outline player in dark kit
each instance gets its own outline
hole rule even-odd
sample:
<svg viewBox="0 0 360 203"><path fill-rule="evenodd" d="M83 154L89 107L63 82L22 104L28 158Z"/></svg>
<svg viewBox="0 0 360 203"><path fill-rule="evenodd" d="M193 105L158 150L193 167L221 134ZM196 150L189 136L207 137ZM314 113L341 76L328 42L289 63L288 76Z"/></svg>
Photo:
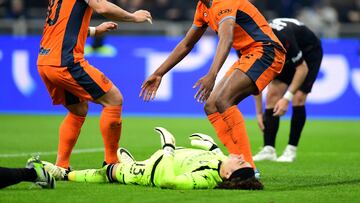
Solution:
<svg viewBox="0 0 360 203"><path fill-rule="evenodd" d="M12 168L0 167L0 189L23 182L32 182L41 187L42 188L50 189L54 189L55 188L55 184L56 182L54 177L48 172L44 169L44 166L41 161L40 161L38 156L30 158L27 162L25 168Z"/></svg>
<svg viewBox="0 0 360 203"><path fill-rule="evenodd" d="M254 156L254 161L267 160L275 160L279 162L293 162L296 157L297 146L300 138L301 133L306 121L306 116L305 103L307 96L310 92L318 74L323 55L321 41L316 37L314 33L301 22L295 19L287 18L279 18L271 21L270 24L275 34L281 42L287 51L285 64L281 74L276 77L270 84L266 98L266 109L264 115L262 110L261 95L256 97L256 106L257 118L259 126L263 131L264 137L264 147L259 153ZM282 155L278 158L276 157L275 146L276 135L279 127L279 117L285 114L288 109L288 105L291 101L293 107L292 111L290 135L288 144Z"/></svg>

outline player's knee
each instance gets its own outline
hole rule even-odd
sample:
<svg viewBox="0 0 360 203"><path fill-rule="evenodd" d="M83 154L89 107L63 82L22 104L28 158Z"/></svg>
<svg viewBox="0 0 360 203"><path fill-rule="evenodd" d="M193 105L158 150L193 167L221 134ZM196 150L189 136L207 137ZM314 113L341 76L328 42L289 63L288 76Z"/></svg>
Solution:
<svg viewBox="0 0 360 203"><path fill-rule="evenodd" d="M116 91L114 91L113 96L111 99L111 103L115 106L121 106L123 103L123 97L119 90L116 88Z"/></svg>
<svg viewBox="0 0 360 203"><path fill-rule="evenodd" d="M306 97L304 97L301 95L296 94L294 97L292 102L293 106L301 106L305 105L306 99Z"/></svg>
<svg viewBox="0 0 360 203"><path fill-rule="evenodd" d="M119 90L114 86L113 86L109 92L108 92L102 97L98 100L96 101L102 104L104 106L121 106L123 102L123 97Z"/></svg>
<svg viewBox="0 0 360 203"><path fill-rule="evenodd" d="M275 105L280 98L281 98L281 94L279 92L275 91L270 91L267 93L266 100L266 105L269 106L275 106Z"/></svg>
<svg viewBox="0 0 360 203"><path fill-rule="evenodd" d="M207 115L213 114L214 113L219 111L217 110L215 100L211 99L208 99L205 104L204 107L204 111L205 111Z"/></svg>
<svg viewBox="0 0 360 203"><path fill-rule="evenodd" d="M82 102L82 103L66 106L67 109L72 113L78 116L82 116L85 117L87 115L88 111L88 103L86 102Z"/></svg>

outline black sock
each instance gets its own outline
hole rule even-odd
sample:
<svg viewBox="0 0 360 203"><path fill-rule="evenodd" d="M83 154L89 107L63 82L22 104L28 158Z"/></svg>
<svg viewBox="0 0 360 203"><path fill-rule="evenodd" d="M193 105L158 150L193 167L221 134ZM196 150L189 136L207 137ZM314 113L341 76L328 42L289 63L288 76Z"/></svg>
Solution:
<svg viewBox="0 0 360 203"><path fill-rule="evenodd" d="M30 168L32 169L24 168L6 168L0 167L0 188L2 188L19 183L23 181L34 182L37 178L37 174L35 170L36 169Z"/></svg>
<svg viewBox="0 0 360 203"><path fill-rule="evenodd" d="M264 146L269 145L275 147L275 142L276 136L279 126L279 120L280 120L278 116L273 116L273 109L267 109L265 110L264 119L263 118L265 127L264 132Z"/></svg>
<svg viewBox="0 0 360 203"><path fill-rule="evenodd" d="M117 181L115 180L114 180L112 176L114 167L116 164L111 164L107 166L106 174L108 179L110 183L115 182Z"/></svg>
<svg viewBox="0 0 360 203"><path fill-rule="evenodd" d="M293 106L293 111L291 121L291 127L290 131L289 144L295 146L297 146L299 142L302 130L305 124L306 120L306 113L305 106Z"/></svg>

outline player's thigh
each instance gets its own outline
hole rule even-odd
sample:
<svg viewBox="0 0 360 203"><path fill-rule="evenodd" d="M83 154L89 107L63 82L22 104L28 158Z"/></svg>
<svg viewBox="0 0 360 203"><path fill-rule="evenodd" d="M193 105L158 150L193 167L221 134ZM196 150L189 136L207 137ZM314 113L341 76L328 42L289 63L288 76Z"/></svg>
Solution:
<svg viewBox="0 0 360 203"><path fill-rule="evenodd" d="M285 55L283 52L279 51L273 46L267 46L269 45L265 46L252 48L244 52L240 59L236 62L234 64L229 70L229 71L225 74L229 76L235 69L238 69L245 73L253 82L256 86L258 91L253 94L260 93L275 77L279 75L283 67L285 59Z"/></svg>
<svg viewBox="0 0 360 203"><path fill-rule="evenodd" d="M122 105L123 101L123 97L121 93L115 85L113 85L111 89L104 95L95 101L97 103L99 103L103 105L104 106L118 106Z"/></svg>
<svg viewBox="0 0 360 203"><path fill-rule="evenodd" d="M232 106L237 104L245 98L252 94L256 93L258 89L254 83L249 76L240 70L239 69L235 69L231 74L227 80L225 82L218 95L216 99L216 105L219 110L220 113L222 113L228 108Z"/></svg>
<svg viewBox="0 0 360 203"><path fill-rule="evenodd" d="M279 80L275 79L268 85L268 91L266 95L266 108L273 108L277 102L278 101L280 100L286 91L288 87L289 86L285 83Z"/></svg>
<svg viewBox="0 0 360 203"><path fill-rule="evenodd" d="M216 99L218 96L223 86L228 78L227 76L224 76L215 87L214 89L207 100L206 101L204 108L207 115L214 114L212 113L218 112L218 110L216 106Z"/></svg>

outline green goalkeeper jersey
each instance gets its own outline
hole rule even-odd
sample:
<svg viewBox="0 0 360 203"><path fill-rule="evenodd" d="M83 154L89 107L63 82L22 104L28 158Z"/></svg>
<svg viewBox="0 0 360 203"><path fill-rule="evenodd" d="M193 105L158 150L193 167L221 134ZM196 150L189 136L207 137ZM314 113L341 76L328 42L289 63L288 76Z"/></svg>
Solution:
<svg viewBox="0 0 360 203"><path fill-rule="evenodd" d="M163 157L163 150L159 150L152 155L149 159L139 162L134 162L130 164L120 164L116 172L116 179L123 184L131 184L162 187L178 189L199 189L212 188L216 187L219 182L223 182L219 174L219 168L221 161L227 158L223 155L219 155L214 152L197 149L185 148L178 148L175 151L174 157Z"/></svg>
<svg viewBox="0 0 360 203"><path fill-rule="evenodd" d="M164 155L163 150L159 150L153 154L150 158L144 161L137 161L129 163L119 163L116 169L116 181L125 184L141 185L175 189L211 189L216 187L222 180L219 174L220 163L227 157L212 151L207 151L199 149L185 148L179 148L174 151L174 155ZM69 174L69 180L80 182L109 182L107 175L108 166L101 169L91 169L79 171L74 171Z"/></svg>

